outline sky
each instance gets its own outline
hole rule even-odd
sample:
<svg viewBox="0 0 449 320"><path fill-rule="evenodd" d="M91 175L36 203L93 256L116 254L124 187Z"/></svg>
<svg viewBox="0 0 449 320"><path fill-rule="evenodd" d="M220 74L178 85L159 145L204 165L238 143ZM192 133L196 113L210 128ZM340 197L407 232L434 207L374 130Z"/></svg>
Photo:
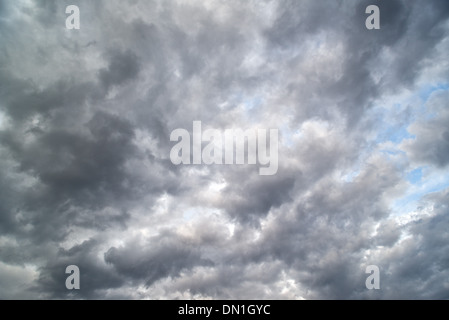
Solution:
<svg viewBox="0 0 449 320"><path fill-rule="evenodd" d="M445 0L364 0L360 1L310 0L187 0L92 0L0 0L0 299L449 299L449 2ZM279 129L279 167L276 175L262 176L256 165L174 165L170 158L170 133L179 128L192 132L193 121L201 121L204 128ZM380 8L380 30L367 30L365 8L374 4ZM68 290L65 285L68 265L79 266L81 290ZM80 10L80 29L66 29L66 6L75 4ZM380 289L368 290L365 284L369 264L379 266Z"/></svg>

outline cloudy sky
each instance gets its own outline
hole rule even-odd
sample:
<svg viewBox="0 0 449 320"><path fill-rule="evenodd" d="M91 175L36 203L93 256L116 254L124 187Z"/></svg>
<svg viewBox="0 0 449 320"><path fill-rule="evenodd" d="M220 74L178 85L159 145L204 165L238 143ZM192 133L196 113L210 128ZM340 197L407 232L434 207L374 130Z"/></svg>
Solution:
<svg viewBox="0 0 449 320"><path fill-rule="evenodd" d="M361 1L309 0L169 0L140 1L88 0L0 0L0 299L442 299L449 297L449 0L365 0ZM174 165L170 160L170 132L179 127L192 132L192 122L201 121L204 128L279 129L279 170L275 176L261 176L255 165ZM81 273L81 290L67 291L65 267L77 264ZM365 8L373 3L380 7L381 30L367 30ZM81 30L66 30L66 5L80 6ZM368 290L365 285L367 265L379 265L381 290Z"/></svg>

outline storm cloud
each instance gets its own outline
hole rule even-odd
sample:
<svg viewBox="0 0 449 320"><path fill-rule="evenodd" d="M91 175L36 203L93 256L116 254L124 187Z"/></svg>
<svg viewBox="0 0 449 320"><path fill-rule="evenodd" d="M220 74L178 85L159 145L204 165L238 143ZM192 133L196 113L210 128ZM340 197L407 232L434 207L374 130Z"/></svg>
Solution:
<svg viewBox="0 0 449 320"><path fill-rule="evenodd" d="M335 1L331 0L271 1L158 1L82 1L0 1L0 299L449 299L449 244L448 238L449 147L449 3L445 0ZM255 165L174 165L170 160L170 133L180 127L191 133L193 121L201 121L205 129L279 129L279 170L274 176L261 176ZM77 264L81 275L81 290L66 290L65 267ZM366 30L367 5L378 4L381 14L381 30ZM67 5L80 7L81 29L69 31L65 25ZM381 290L366 289L366 266L379 265Z"/></svg>

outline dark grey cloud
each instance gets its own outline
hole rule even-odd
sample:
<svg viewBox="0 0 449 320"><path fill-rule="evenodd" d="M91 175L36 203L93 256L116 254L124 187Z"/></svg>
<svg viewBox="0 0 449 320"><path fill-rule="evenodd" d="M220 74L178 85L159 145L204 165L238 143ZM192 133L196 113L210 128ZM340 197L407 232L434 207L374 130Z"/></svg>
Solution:
<svg viewBox="0 0 449 320"><path fill-rule="evenodd" d="M386 292L386 298L394 299L398 299L402 297L413 297L421 299L447 299L449 295L448 285L448 265L449 261L447 257L448 247L447 239L448 233L445 227L447 223L447 201L448 189L441 192L430 194L424 199L422 210L430 205L433 211L431 215L409 223L404 231L410 236L403 240L401 244L397 244L390 249L388 253L383 257L381 262L384 267L386 276L383 284Z"/></svg>
<svg viewBox="0 0 449 320"><path fill-rule="evenodd" d="M179 276L180 272L186 269L188 270L198 265L213 265L212 261L203 259L198 249L191 245L183 239L177 236L168 232L149 239L144 244L136 243L131 243L122 248L111 247L105 254L104 258L107 263L112 265L118 273L126 278L141 281L145 281L146 286L150 286L156 281L162 278L173 277ZM136 249L142 246L144 250Z"/></svg>
<svg viewBox="0 0 449 320"><path fill-rule="evenodd" d="M108 53L109 57L108 58L109 64L107 69L101 69L99 72L99 79L106 89L114 85L119 85L124 83L135 78L138 74L139 70L139 61L137 56L131 51L123 52L112 50Z"/></svg>
<svg viewBox="0 0 449 320"><path fill-rule="evenodd" d="M227 181L235 181L235 184L229 185L222 191L224 200L222 206L228 213L232 217L243 222L247 222L256 226L259 224L260 217L266 216L272 208L280 207L283 203L292 201L290 193L295 184L295 177L298 173L287 170L280 169L277 175L273 176L265 177L258 176L258 172L254 170L250 173L246 174L248 180L239 184L238 182L241 175L241 170L234 172L228 176Z"/></svg>
<svg viewBox="0 0 449 320"><path fill-rule="evenodd" d="M151 298L312 299L447 298L447 194L445 180L448 161L447 50L449 6L446 0L419 1L375 1L381 12L381 30L368 31L365 27L365 8L374 1L221 1L180 3L173 1L35 1L18 3L0 3L0 299L20 298L129 299ZM280 129L279 170L275 176L259 176L257 166L174 166L169 159L172 129L183 128L192 133L192 121L200 120L205 128L227 129L276 128ZM81 11L81 30L65 30L65 5L78 4ZM372 263L380 266L382 291L367 291L365 268ZM67 291L65 267L74 264L81 268L81 291ZM419 167L423 172L418 184L406 175ZM404 210L404 198L411 201ZM395 143L396 136L406 137Z"/></svg>
<svg viewBox="0 0 449 320"><path fill-rule="evenodd" d="M96 256L95 246L98 244L95 240L90 239L67 250L59 249L57 253L57 258L49 261L42 269L37 280L37 285L31 289L39 296L43 298L55 298L59 299L63 297L67 298L82 299L90 298L97 299L100 295L105 294L106 290L119 287L123 284L124 280L110 268L101 263ZM66 289L65 285L65 281L68 275L65 273L66 267L75 264L78 266L84 277L80 282L81 292L71 292Z"/></svg>
<svg viewBox="0 0 449 320"><path fill-rule="evenodd" d="M333 65L319 65L303 80L297 76L301 69L297 70L298 63L304 61L300 49L298 55L290 59L291 69L287 73L283 85L289 89L287 98L283 98L283 103L288 102L293 108L298 109L297 115L303 117L317 116L322 117L330 117L326 110L328 105L337 105L346 115L351 129L379 95L379 89L394 92L397 85L411 84L419 74L421 61L432 52L432 48L445 37L444 23L449 15L445 1L435 1L435 4L424 9L419 5L411 5L403 0L378 2L381 13L381 29L373 32L359 26L364 26L366 17L365 10L372 1L361 1L356 5L343 2L327 1L317 3L312 1L291 1L279 7L279 12L273 26L265 31L268 39L268 50L287 50L292 47L303 47L307 50L307 43L312 39L327 40L330 44L328 50L337 50L339 45L344 45L344 51L338 54L339 58L333 61ZM383 53L391 50L399 54L393 61L381 59ZM315 94L324 95L326 99L316 99ZM335 69L335 63L339 66L335 73L328 71ZM431 19L421 13L423 12L435 18ZM380 77L375 75L381 73Z"/></svg>

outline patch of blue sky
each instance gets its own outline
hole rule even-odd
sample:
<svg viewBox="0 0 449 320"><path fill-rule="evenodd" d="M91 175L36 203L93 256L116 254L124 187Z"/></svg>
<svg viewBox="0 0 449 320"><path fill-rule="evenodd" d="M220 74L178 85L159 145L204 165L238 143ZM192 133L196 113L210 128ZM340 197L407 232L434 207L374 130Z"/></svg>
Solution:
<svg viewBox="0 0 449 320"><path fill-rule="evenodd" d="M229 95L226 102L227 103L231 105L233 107L237 106L242 101L244 96L242 92L240 91L234 93Z"/></svg>
<svg viewBox="0 0 449 320"><path fill-rule="evenodd" d="M287 146L285 147L291 148L294 146L295 140L299 139L300 138L302 134L300 129L298 129L292 130L290 125L286 123L285 123L280 126L279 131L280 129L281 141L282 145Z"/></svg>
<svg viewBox="0 0 449 320"><path fill-rule="evenodd" d="M352 171L346 174L342 175L341 180L348 183L353 182L356 177L360 174L360 173L359 169L358 171Z"/></svg>
<svg viewBox="0 0 449 320"><path fill-rule="evenodd" d="M410 185L405 194L401 197L395 200L391 206L392 212L394 216L400 216L415 211L419 205L419 201L425 196L431 193L442 191L449 187L449 172L441 172L430 167L419 167L408 172L405 176Z"/></svg>
<svg viewBox="0 0 449 320"><path fill-rule="evenodd" d="M379 143L389 141L395 144L399 144L401 142L405 139L410 139L415 137L415 136L409 133L407 129L408 125L396 126L392 124L387 124L383 129L378 135L375 142Z"/></svg>
<svg viewBox="0 0 449 320"><path fill-rule="evenodd" d="M441 90L449 90L449 83L436 83L431 84L426 84L420 87L418 90L397 102L395 102L385 106L379 105L373 108L371 114L377 122L377 127L378 133L375 142L378 143L388 142L389 141L395 144L399 144L405 139L412 139L416 137L408 132L408 127L419 118L423 118L430 119L436 116L427 108L426 103L434 92ZM412 104L413 108L406 108Z"/></svg>
<svg viewBox="0 0 449 320"><path fill-rule="evenodd" d="M399 144L405 139L409 139L415 137L407 130L412 121L413 117L401 117L401 115L404 111L403 105L399 104L394 104L393 106L389 107L377 105L368 114L370 120L374 122L376 131L372 141L376 145L387 142L391 142L394 144Z"/></svg>
<svg viewBox="0 0 449 320"><path fill-rule="evenodd" d="M263 103L264 99L263 97L246 97L239 101L240 108L242 108L243 109L246 122L252 124L257 123L262 120L261 119L262 113L259 111Z"/></svg>
<svg viewBox="0 0 449 320"><path fill-rule="evenodd" d="M438 84L434 84L430 85L431 84L422 87L419 93L419 97L426 102L427 102L433 93L437 91L445 91L449 90L449 83L442 83ZM427 108L426 107L426 103L424 103L424 108L425 108L423 116L426 120L434 119L438 115L434 112L433 112Z"/></svg>
<svg viewBox="0 0 449 320"><path fill-rule="evenodd" d="M241 101L243 102L241 102L245 111L249 112L253 111L262 105L262 101L263 101L261 97L253 97L249 98L246 98Z"/></svg>
<svg viewBox="0 0 449 320"><path fill-rule="evenodd" d="M433 92L441 90L448 90L449 88L449 83L439 83L437 84L428 84L421 87L418 94L420 98L424 101L427 101L432 94Z"/></svg>
<svg viewBox="0 0 449 320"><path fill-rule="evenodd" d="M445 172L432 167L425 167L409 168L407 159L407 154L399 148L400 143L406 139L412 139L416 137L408 131L409 126L419 119L430 119L436 116L428 107L427 103L434 92L442 90L449 90L449 84L445 83L438 84L427 84L422 86L417 90L399 101L376 106L371 113L376 124L376 134L372 142L375 145L383 144L384 148L379 150L386 155L388 159L393 162L399 171L403 172L403 177L408 183L408 187L404 190L404 194L392 203L391 208L394 216L400 216L415 211L419 205L420 200L425 196L431 193L441 191L449 187L449 172Z"/></svg>
<svg viewBox="0 0 449 320"><path fill-rule="evenodd" d="M420 182L421 182L423 175L423 167L420 167L410 171L406 174L406 179L412 184L416 184Z"/></svg>
<svg viewBox="0 0 449 320"><path fill-rule="evenodd" d="M254 110L255 110L261 106L264 100L263 93L259 95L248 95L243 92L244 91L239 90L238 91L231 95L230 96L228 100L228 103L234 107L237 106L241 106L246 112L250 112Z"/></svg>
<svg viewBox="0 0 449 320"><path fill-rule="evenodd" d="M400 111L395 111L398 109L394 108L396 110L392 111L388 111L384 114L380 124L379 130L376 139L377 143L387 142L389 141L395 144L399 144L405 139L415 138L408 130L408 128L413 121L413 115L407 118L401 118L398 114L400 115Z"/></svg>

